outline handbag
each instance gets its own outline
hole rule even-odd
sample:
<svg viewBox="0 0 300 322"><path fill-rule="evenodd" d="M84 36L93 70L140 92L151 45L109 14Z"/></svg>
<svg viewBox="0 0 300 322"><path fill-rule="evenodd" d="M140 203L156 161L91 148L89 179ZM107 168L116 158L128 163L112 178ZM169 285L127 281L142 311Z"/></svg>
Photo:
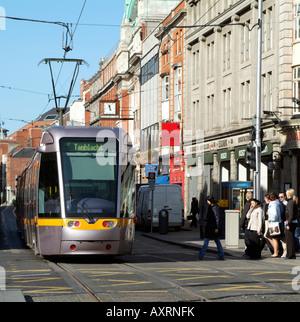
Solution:
<svg viewBox="0 0 300 322"><path fill-rule="evenodd" d="M277 236L281 234L279 222L269 222L269 232L270 236Z"/></svg>

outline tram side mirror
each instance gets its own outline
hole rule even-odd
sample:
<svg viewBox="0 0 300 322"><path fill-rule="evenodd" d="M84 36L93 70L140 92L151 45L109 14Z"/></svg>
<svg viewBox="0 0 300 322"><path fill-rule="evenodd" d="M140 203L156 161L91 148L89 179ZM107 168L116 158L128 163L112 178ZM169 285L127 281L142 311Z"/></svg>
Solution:
<svg viewBox="0 0 300 322"><path fill-rule="evenodd" d="M45 145L41 146L41 145L37 147L36 150L37 152L42 153L46 152L46 146Z"/></svg>
<svg viewBox="0 0 300 322"><path fill-rule="evenodd" d="M42 136L40 144L37 148L37 152L41 153L46 152L46 145L49 145L54 143L54 141L53 137L49 132L45 131Z"/></svg>

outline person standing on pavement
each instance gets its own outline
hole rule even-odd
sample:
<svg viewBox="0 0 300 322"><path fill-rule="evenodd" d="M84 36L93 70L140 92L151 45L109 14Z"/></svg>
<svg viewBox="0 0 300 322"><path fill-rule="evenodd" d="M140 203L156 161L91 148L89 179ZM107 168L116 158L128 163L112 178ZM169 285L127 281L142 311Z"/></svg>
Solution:
<svg viewBox="0 0 300 322"><path fill-rule="evenodd" d="M249 255L251 259L260 259L261 257L261 245L260 241L263 223L263 213L261 205L259 201L255 199L252 199L251 202L250 210L248 212L246 216L249 220L248 225L250 245L249 246Z"/></svg>
<svg viewBox="0 0 300 322"><path fill-rule="evenodd" d="M246 194L246 201L243 209L241 214L240 227L244 232L244 237L245 247L245 252L243 256L249 256L248 251L248 247L250 243L249 239L249 235L247 227L248 225L248 220L246 217L247 214L250 208L251 202L252 196L253 198L253 193L250 191L249 190Z"/></svg>
<svg viewBox="0 0 300 322"><path fill-rule="evenodd" d="M205 224L205 228L204 243L198 255L199 255L199 259L203 259L207 250L209 243L210 240L213 239L218 249L218 259L220 260L224 260L224 253L222 245L220 240L221 230L220 216L219 207L216 202L213 195L209 195L206 199L208 206L207 216L204 218Z"/></svg>
<svg viewBox="0 0 300 322"><path fill-rule="evenodd" d="M288 189L286 192L287 200L286 213L285 230L287 249L286 259L296 259L295 248L295 243L294 236L298 221L297 222L298 207L296 202L296 198L295 194L294 189Z"/></svg>
<svg viewBox="0 0 300 322"><path fill-rule="evenodd" d="M280 224L281 218L281 214L280 203L275 194L273 193L269 195L270 200L268 210L268 218L269 224L272 223L276 223ZM269 231L268 229L267 235L266 235L273 248L273 255L270 256L272 257L279 257L279 253L278 236L271 236Z"/></svg>
<svg viewBox="0 0 300 322"><path fill-rule="evenodd" d="M196 229L197 225L197 217L196 217L199 212L199 206L198 201L196 197L197 196L193 196L191 204L191 207L190 214L192 214L192 221L190 227L193 227L193 225Z"/></svg>
<svg viewBox="0 0 300 322"><path fill-rule="evenodd" d="M282 245L283 251L282 258L286 258L287 247L286 244L285 228L284 229L286 220L285 216L286 207L287 203L286 196L285 192L280 192L279 195L279 199L282 206L281 211L281 225L280 227L281 231L280 240Z"/></svg>

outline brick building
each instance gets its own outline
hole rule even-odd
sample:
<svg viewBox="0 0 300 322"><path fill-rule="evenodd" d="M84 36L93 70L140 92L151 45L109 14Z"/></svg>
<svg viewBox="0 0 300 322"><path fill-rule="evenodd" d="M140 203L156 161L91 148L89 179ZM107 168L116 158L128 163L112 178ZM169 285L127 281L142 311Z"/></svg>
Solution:
<svg viewBox="0 0 300 322"><path fill-rule="evenodd" d="M9 204L12 202L15 197L16 178L26 165L33 155L36 147L39 145L43 129L51 125L56 120L58 116L54 108L38 117L38 119L29 123L12 134L11 135L0 140L0 170L1 168L0 187L1 204L5 202Z"/></svg>

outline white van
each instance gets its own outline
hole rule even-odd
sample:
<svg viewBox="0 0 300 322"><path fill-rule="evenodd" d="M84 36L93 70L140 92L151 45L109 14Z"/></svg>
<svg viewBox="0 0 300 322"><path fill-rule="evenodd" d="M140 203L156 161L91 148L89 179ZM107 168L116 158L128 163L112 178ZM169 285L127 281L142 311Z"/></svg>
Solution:
<svg viewBox="0 0 300 322"><path fill-rule="evenodd" d="M169 213L169 227L174 227L178 231L179 231L184 219L184 208L182 191L179 185L173 184L160 184L155 186L154 194L154 198L153 209L154 207L153 215L152 227L159 227L159 212L163 209L167 209ZM137 219L137 225L141 225L145 231L149 231L151 228L151 210L152 192L147 184L139 188L137 199L137 207L136 211Z"/></svg>

